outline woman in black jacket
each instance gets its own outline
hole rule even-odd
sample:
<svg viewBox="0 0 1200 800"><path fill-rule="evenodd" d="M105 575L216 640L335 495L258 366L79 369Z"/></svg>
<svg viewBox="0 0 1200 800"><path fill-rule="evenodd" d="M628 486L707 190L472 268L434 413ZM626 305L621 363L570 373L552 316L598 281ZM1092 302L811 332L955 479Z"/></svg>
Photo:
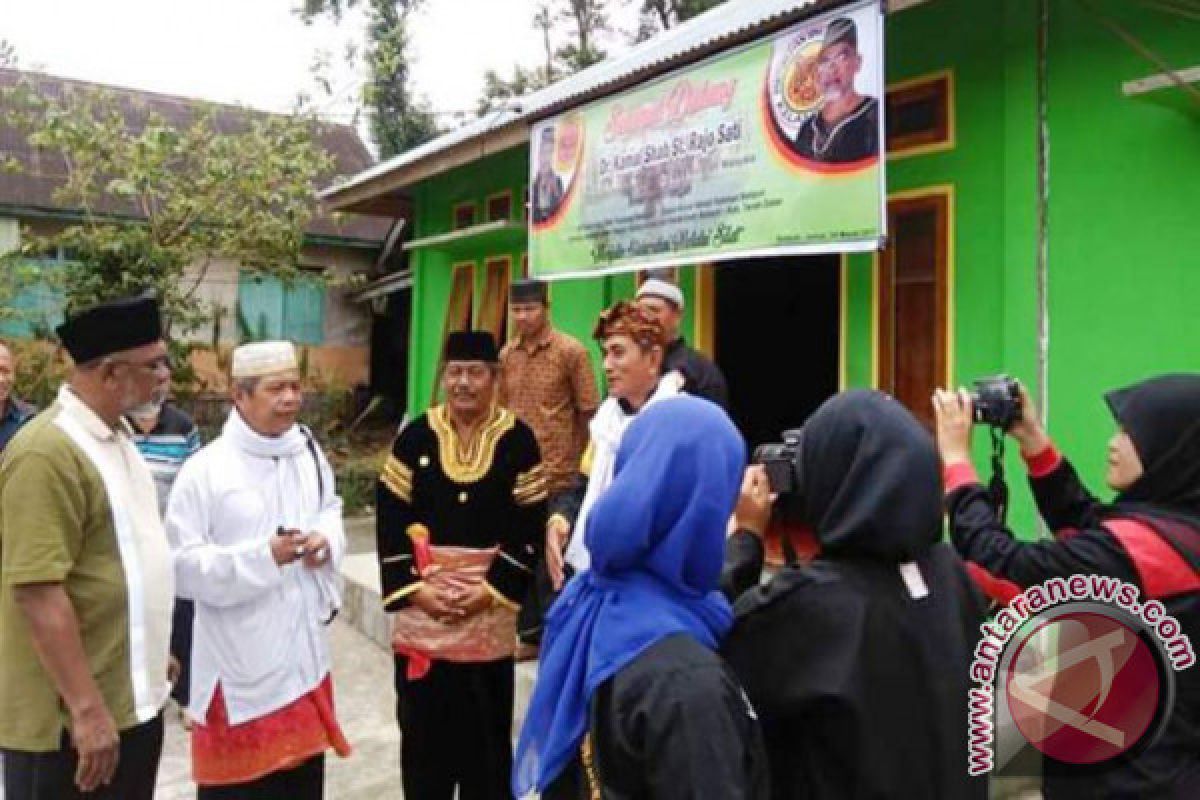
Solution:
<svg viewBox="0 0 1200 800"><path fill-rule="evenodd" d="M629 426L618 449L613 481L597 501L584 531L592 565L571 580L548 614L538 681L524 722L514 766L513 793L522 798L535 789L548 800L767 800L766 758L756 718L733 674L714 651L733 619L728 603L718 590L726 526L736 498L745 462L744 444L729 418L714 403L680 396L649 405Z"/></svg>
<svg viewBox="0 0 1200 800"><path fill-rule="evenodd" d="M987 797L986 779L967 776L968 670L984 609L958 557L942 539L941 486L937 454L931 437L899 402L877 391L849 391L826 401L805 424L796 461L798 491L787 502L803 497L802 515L814 531L820 550L813 563L786 565L765 587L753 588L762 565L761 534L771 510L762 475L751 474L738 505L737 531L728 542L725 589L736 596L735 625L722 650L759 714L768 750L773 798L877 798L951 800Z"/></svg>
<svg viewBox="0 0 1200 800"><path fill-rule="evenodd" d="M1113 503L1101 503L1083 485L1071 464L1060 454L1046 434L1028 394L1021 388L1022 417L1007 431L1019 442L1039 511L1056 538L1024 543L1015 539L998 514L991 494L979 481L970 460L971 402L967 392L938 391L934 396L939 446L945 467L946 501L953 540L961 555L987 573L1000 598L1049 580L1080 574L1110 576L1139 587L1143 600L1159 600L1194 644L1200 630L1200 374L1165 375L1105 395L1119 429L1110 441L1106 483L1118 493ZM1200 669L1192 668L1175 673L1176 697L1160 736L1147 747L1137 747L1097 767L1082 768L1046 759L1044 789L1048 800L1067 798L1200 798Z"/></svg>

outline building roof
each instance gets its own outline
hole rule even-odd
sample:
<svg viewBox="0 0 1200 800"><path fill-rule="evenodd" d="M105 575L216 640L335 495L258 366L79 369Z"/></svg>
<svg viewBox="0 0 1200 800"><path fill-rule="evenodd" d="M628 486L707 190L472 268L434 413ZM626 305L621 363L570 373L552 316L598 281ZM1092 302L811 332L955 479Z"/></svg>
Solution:
<svg viewBox="0 0 1200 800"><path fill-rule="evenodd" d="M736 45L847 0L731 0L658 35L615 58L608 59L541 89L513 100L511 105L483 116L455 130L361 172L343 183L336 183L320 193L332 208L371 211L379 193L401 188L430 175L527 141L529 123L618 90ZM453 151L468 144L472 145L462 159L453 157ZM432 169L412 169L437 159L440 163Z"/></svg>
<svg viewBox="0 0 1200 800"><path fill-rule="evenodd" d="M116 97L128 126L134 130L143 126L150 115L157 113L169 123L185 126L199 106L215 109L215 126L221 131L232 131L243 125L246 114L268 114L235 106L211 103L201 100L111 86L105 86L38 73L0 68L0 87L13 87L22 79L31 81L44 96L60 98L73 87L106 90ZM54 192L66 178L65 164L58 154L38 150L29 146L25 132L0 124L0 157L13 156L23 167L17 173L0 175L0 206L20 210L37 210L50 216L78 214L78 209L64 208L53 199ZM322 123L318 132L318 143L334 158L334 171L318 178L318 185L334 180L337 175L351 175L371 167L375 161L354 128L347 125ZM350 214L337 219L329 213L315 215L306 229L308 236L336 242L377 245L388 235L389 220ZM115 215L141 216L138 210L109 197L106 206L94 210Z"/></svg>

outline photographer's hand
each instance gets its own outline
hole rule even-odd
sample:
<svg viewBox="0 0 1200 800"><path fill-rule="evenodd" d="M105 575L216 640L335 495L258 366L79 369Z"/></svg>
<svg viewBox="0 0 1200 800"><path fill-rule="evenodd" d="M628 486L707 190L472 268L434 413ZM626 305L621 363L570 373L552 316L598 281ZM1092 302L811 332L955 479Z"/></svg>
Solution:
<svg viewBox="0 0 1200 800"><path fill-rule="evenodd" d="M751 465L746 470L734 514L735 524L738 529L744 529L762 538L768 526L775 497L771 492L765 469L760 465Z"/></svg>
<svg viewBox="0 0 1200 800"><path fill-rule="evenodd" d="M1051 442L1042 425L1038 411L1024 385L1018 382L1021 405L1021 417L1011 426L1009 433L1018 441L1022 455L1028 458L1041 453Z"/></svg>
<svg viewBox="0 0 1200 800"><path fill-rule="evenodd" d="M944 465L970 461L970 442L973 420L973 411L969 393L965 390L954 391L946 389L937 389L934 394L932 400L935 413L937 445Z"/></svg>

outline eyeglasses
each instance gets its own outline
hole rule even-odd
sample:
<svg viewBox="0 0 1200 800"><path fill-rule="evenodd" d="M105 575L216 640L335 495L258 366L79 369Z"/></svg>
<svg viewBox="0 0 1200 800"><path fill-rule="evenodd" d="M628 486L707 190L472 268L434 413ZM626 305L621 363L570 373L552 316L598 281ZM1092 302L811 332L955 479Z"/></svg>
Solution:
<svg viewBox="0 0 1200 800"><path fill-rule="evenodd" d="M164 370L169 372L172 368L171 360L169 355L163 355L148 361L142 362L134 361L123 359L112 359L109 363L116 364L122 364L152 372Z"/></svg>
<svg viewBox="0 0 1200 800"><path fill-rule="evenodd" d="M849 63L857 52L847 47L838 47L827 50L820 55L817 62L819 67L827 67Z"/></svg>

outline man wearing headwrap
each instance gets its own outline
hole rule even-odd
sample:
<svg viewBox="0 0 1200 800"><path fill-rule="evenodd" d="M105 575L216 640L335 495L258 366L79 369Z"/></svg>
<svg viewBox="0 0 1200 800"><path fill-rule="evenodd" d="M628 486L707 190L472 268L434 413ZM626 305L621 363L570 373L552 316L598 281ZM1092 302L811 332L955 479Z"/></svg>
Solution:
<svg viewBox="0 0 1200 800"><path fill-rule="evenodd" d="M972 411L969 393L938 390L934 397L939 445L945 466L946 504L954 543L964 558L976 565L997 598L1007 601L1019 591L1054 578L1079 574L1110 576L1140 588L1142 602L1159 601L1193 644L1200 640L1200 374L1174 374L1157 377L1104 396L1119 428L1109 443L1106 482L1117 494L1113 503L1102 503L1085 488L1071 463L1061 455L1044 430L1028 392L1021 388L1021 417L1008 431L1019 443L1039 512L1056 537L1051 541L1020 542L1001 520L989 490L981 484L969 458ZM1143 750L1139 745L1095 768L1086 769L1045 760L1044 793L1048 800L1067 798L1200 798L1200 670L1192 668L1175 673L1175 699L1162 733Z"/></svg>
<svg viewBox="0 0 1200 800"><path fill-rule="evenodd" d="M168 645L174 585L171 556L157 506L153 480L133 443L123 414L145 403L171 378L157 302L145 296L105 302L69 316L56 332L75 364L55 402L19 432L7 449L0 475L0 743L4 753L5 789L9 800L70 800L81 797L120 800L151 800L164 736L161 710L168 696Z"/></svg>
<svg viewBox="0 0 1200 800"><path fill-rule="evenodd" d="M572 491L582 454L588 440L588 425L599 404L599 397L588 351L578 340L553 328L549 319L548 285L544 281L527 280L514 283L510 293L510 314L517 335L500 352L499 404L510 410L531 428L537 438L543 463L550 504L555 506L562 494ZM541 639L543 604L549 594L544 564L539 564L536 585L532 587L518 620L519 634L523 642L535 646Z"/></svg>
<svg viewBox="0 0 1200 800"><path fill-rule="evenodd" d="M898 401L880 392L855 390L828 399L806 422L792 469L797 489L782 498L784 513L808 524L816 538L817 556L810 562L785 565L764 587L757 588L763 560L762 535L771 514L770 490L761 467L749 469L735 518L738 529L728 542L730 561L749 559L751 570L727 564L726 571L741 577L725 587L737 599L734 627L721 650L746 689L762 723L772 775L772 797L781 800L800 798L938 798L964 800L987 798L987 780L967 775L969 669L984 610L961 561L942 537L941 484L937 452L927 431Z"/></svg>
<svg viewBox="0 0 1200 800"><path fill-rule="evenodd" d="M512 790L519 799L536 788L546 800L587 800L594 798L765 800L768 790L765 755L755 715L735 677L714 651L732 623L730 606L718 589L726 524L736 498L746 455L742 439L726 415L712 404L689 396L664 400L638 415L620 442L612 483L596 503L585 534L593 566L572 581L549 613L539 677L520 737Z"/></svg>
<svg viewBox="0 0 1200 800"><path fill-rule="evenodd" d="M638 306L623 300L601 314L593 334L602 347L609 396L602 404L589 425L590 441L581 463L581 470L574 491L559 495L551 506L546 535L546 565L555 590L561 589L568 568L572 573L585 571L591 563L583 532L592 507L612 481L617 452L626 429L638 413L648 405L678 394L681 381L677 373L660 376L665 340L662 325Z"/></svg>
<svg viewBox="0 0 1200 800"><path fill-rule="evenodd" d="M345 551L342 511L331 468L311 433L297 422L303 395L295 349L289 341L247 343L234 350L232 362L232 408L219 437L183 464L169 498L166 523L175 558L179 594L194 601L195 613L189 715L193 721L192 742L193 775L201 800L295 798L317 800L323 796L324 754L330 748L345 758L350 750L335 716L326 627L340 605L337 569Z"/></svg>
<svg viewBox="0 0 1200 800"><path fill-rule="evenodd" d="M641 311L662 326L666 339L661 370L664 375L674 372L679 374L684 380L682 390L689 394L707 399L727 410L728 404L728 390L726 380L719 367L713 361L686 344L679 330L685 306L683 293L677 285L661 279L653 278L643 282L636 293L636 302Z"/></svg>
<svg viewBox="0 0 1200 800"><path fill-rule="evenodd" d="M451 332L445 344L442 380L446 400L404 426L395 442L377 487L377 549L380 562L384 608L393 614L397 716L401 734L401 768L404 796L410 800L451 800L457 791L463 800L506 798L512 761L511 730L513 711L516 614L528 588L540 553L545 522L546 480L533 430L495 402L499 364L495 341L488 332Z"/></svg>
<svg viewBox="0 0 1200 800"><path fill-rule="evenodd" d="M839 17L829 23L817 58L816 77L823 99L821 107L803 122L797 133L793 148L803 157L823 163L846 163L858 161L880 155L878 99L858 94L855 85L855 79L862 66L862 57L858 49L857 26L851 18Z"/></svg>

